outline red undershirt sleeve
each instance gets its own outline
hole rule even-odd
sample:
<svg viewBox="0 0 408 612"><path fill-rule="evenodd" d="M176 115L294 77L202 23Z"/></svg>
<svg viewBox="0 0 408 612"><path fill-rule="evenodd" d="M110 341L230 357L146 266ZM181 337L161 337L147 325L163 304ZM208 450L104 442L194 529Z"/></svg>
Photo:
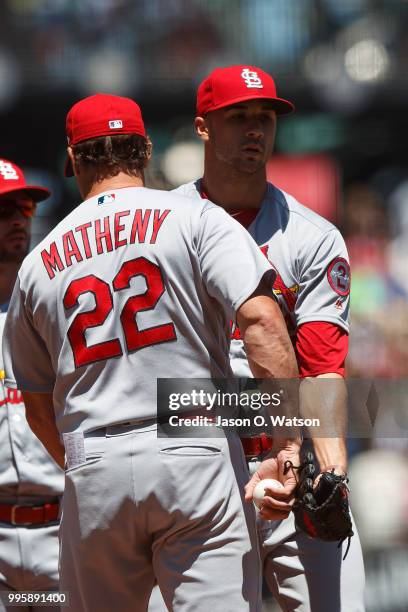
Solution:
<svg viewBox="0 0 408 612"><path fill-rule="evenodd" d="M312 376L312 377L327 373L337 373L344 377L345 367L345 361L348 350L348 333L338 325L332 323L321 321L314 321L305 323L299 326L296 337L295 346L300 375L301 377Z"/></svg>

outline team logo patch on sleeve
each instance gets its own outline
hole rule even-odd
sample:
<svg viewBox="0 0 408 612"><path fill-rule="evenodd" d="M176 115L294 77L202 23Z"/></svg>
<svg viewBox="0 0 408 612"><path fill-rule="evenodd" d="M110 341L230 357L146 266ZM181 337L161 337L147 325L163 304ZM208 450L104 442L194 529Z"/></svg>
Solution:
<svg viewBox="0 0 408 612"><path fill-rule="evenodd" d="M98 205L108 204L113 202L115 199L115 194L107 194L109 195L102 196L98 198Z"/></svg>
<svg viewBox="0 0 408 612"><path fill-rule="evenodd" d="M337 294L343 296L347 296L350 291L350 266L346 259L339 257L337 257L329 264L327 272L327 277L330 285Z"/></svg>

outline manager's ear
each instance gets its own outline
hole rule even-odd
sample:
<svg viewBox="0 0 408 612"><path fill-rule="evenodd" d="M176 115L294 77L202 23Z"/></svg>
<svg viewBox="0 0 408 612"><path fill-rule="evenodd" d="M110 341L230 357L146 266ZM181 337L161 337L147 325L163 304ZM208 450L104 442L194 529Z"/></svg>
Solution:
<svg viewBox="0 0 408 612"><path fill-rule="evenodd" d="M70 146L68 146L67 149L67 154L71 164L73 174L76 176L79 174L78 167L75 162L75 157L73 152L73 148Z"/></svg>
<svg viewBox="0 0 408 612"><path fill-rule="evenodd" d="M208 124L205 118L203 117L197 116L194 122L196 133L200 139L204 142L207 142L209 139Z"/></svg>
<svg viewBox="0 0 408 612"><path fill-rule="evenodd" d="M153 144L151 140L149 135L146 136L147 152L147 156L146 158L144 167L146 168L150 162L151 160L153 149Z"/></svg>

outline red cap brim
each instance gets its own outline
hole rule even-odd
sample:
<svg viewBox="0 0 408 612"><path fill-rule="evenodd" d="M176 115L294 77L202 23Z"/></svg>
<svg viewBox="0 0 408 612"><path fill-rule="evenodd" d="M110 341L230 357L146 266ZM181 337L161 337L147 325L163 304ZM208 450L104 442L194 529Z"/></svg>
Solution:
<svg viewBox="0 0 408 612"><path fill-rule="evenodd" d="M218 104L211 107L211 109L202 114L204 114L229 106L245 101L250 100L259 100L264 99L271 103L275 111L278 116L286 115L290 114L295 111L295 107L293 103L285 99L277 97L276 98L264 97L260 95L255 95L252 93L247 94L249 95L240 96Z"/></svg>

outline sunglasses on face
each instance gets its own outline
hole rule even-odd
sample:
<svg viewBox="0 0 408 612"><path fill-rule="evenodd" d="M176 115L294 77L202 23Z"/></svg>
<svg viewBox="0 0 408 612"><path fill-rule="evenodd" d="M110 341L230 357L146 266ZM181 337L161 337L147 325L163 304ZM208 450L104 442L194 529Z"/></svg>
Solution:
<svg viewBox="0 0 408 612"><path fill-rule="evenodd" d="M24 218L31 218L34 216L36 209L36 202L17 202L14 200L10 200L2 199L0 202L0 220L7 220L13 217L17 210Z"/></svg>

